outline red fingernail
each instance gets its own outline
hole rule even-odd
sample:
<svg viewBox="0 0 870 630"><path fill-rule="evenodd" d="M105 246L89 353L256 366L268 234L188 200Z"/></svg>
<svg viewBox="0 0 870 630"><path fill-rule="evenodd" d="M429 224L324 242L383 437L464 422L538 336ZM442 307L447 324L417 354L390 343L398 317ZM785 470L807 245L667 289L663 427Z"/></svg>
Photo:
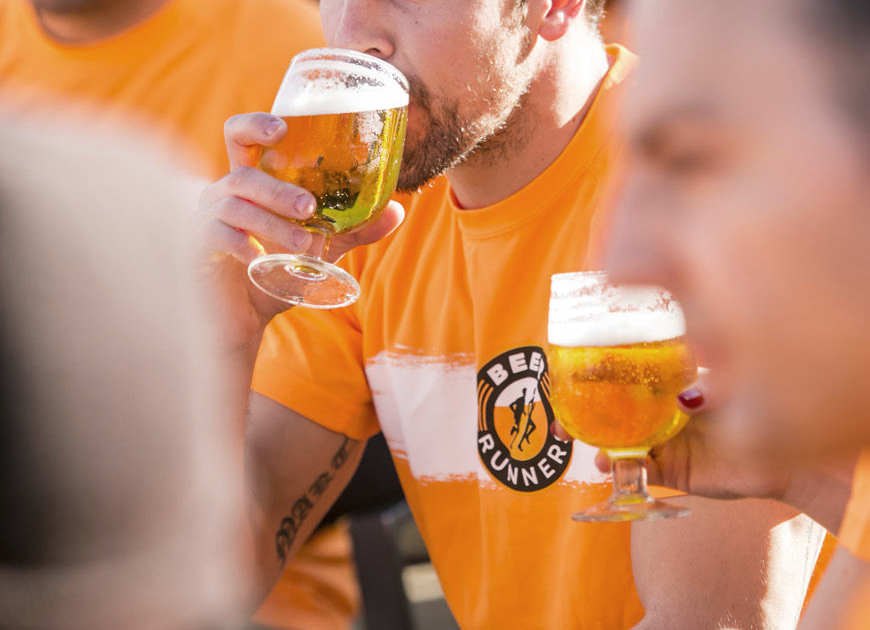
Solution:
<svg viewBox="0 0 870 630"><path fill-rule="evenodd" d="M689 389L682 392L678 395L678 399L683 406L689 409L696 409L704 404L704 396L698 389Z"/></svg>
<svg viewBox="0 0 870 630"><path fill-rule="evenodd" d="M551 435L561 442L566 442L565 438L557 432L559 426L558 421L550 424L549 427L549 431Z"/></svg>

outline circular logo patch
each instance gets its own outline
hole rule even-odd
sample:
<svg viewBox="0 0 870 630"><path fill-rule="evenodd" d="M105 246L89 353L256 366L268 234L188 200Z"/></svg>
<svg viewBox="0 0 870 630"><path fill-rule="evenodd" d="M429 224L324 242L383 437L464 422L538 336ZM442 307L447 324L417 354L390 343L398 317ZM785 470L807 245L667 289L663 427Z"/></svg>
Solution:
<svg viewBox="0 0 870 630"><path fill-rule="evenodd" d="M555 418L549 399L549 379L545 352L538 346L526 346L503 353L483 366L478 373L478 401L479 415L478 450L481 461L494 478L504 485L518 491L531 492L545 488L559 479L570 464L573 444L562 442L553 437L549 429Z"/></svg>

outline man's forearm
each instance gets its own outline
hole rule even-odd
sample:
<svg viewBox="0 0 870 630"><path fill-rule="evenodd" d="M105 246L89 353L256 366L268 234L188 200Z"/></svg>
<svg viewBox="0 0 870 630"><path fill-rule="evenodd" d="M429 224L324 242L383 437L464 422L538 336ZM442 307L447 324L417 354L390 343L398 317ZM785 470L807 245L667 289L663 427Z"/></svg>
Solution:
<svg viewBox="0 0 870 630"><path fill-rule="evenodd" d="M247 492L250 521L253 529L259 598L263 600L279 578L285 566L313 532L353 475L362 453L361 443L344 438L343 442L327 464L317 473L309 477L312 481L292 495L277 488L276 493L284 497L269 496L269 505L264 503L262 496L258 498L251 487ZM292 485L298 489L301 485L298 481Z"/></svg>
<svg viewBox="0 0 870 630"><path fill-rule="evenodd" d="M334 501L330 501L324 506L320 503L324 496L332 496L335 492L329 492L332 483L348 462L352 453L356 450L357 444L346 438L331 460L328 467L317 475L306 491L295 500L287 514L282 517L275 535L275 553L283 566L292 553L304 539L298 534L312 531L319 520L308 520L312 513L325 513Z"/></svg>
<svg viewBox="0 0 870 630"><path fill-rule="evenodd" d="M246 500L249 514L260 595L265 596L280 576L284 566L314 530L350 480L361 458L363 443L326 429L274 401L255 394L251 400L251 415L245 449Z"/></svg>

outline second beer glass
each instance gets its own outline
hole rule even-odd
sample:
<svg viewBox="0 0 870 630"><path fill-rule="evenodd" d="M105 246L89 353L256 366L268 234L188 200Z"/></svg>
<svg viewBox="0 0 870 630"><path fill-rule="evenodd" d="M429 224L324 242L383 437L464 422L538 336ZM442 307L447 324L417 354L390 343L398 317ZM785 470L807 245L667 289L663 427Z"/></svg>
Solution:
<svg viewBox="0 0 870 630"><path fill-rule="evenodd" d="M360 289L355 279L344 270L323 260L333 235L352 231L376 218L394 192L401 163L407 122L408 84L404 76L393 66L375 57L349 50L324 48L305 51L293 58L275 99L271 114L282 117L289 127L286 137L276 146L262 148L259 167L276 178L296 184L310 191L315 197L317 204L315 215L303 224L315 239L310 253L266 253L269 244L260 243L263 254L249 265L248 274L252 282L269 295L289 303L319 308L333 308L348 305L359 297Z"/></svg>
<svg viewBox="0 0 870 630"><path fill-rule="evenodd" d="M573 437L604 450L611 459L614 492L608 501L574 515L577 521L624 521L683 516L688 510L655 500L647 493L644 461L650 448L678 434L688 418L678 407L676 397L697 376L694 356L685 339L685 322L679 305L664 289L652 286L625 286L611 284L603 272L558 273L552 277L549 313L549 360L552 378L553 405L560 422Z"/></svg>

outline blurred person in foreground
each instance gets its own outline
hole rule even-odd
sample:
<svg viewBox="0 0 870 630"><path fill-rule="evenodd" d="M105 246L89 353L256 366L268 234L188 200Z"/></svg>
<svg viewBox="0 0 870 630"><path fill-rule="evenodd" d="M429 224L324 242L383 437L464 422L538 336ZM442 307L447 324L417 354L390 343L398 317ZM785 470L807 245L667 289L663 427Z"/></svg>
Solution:
<svg viewBox="0 0 870 630"><path fill-rule="evenodd" d="M761 496L779 499L801 510L839 535L842 547L834 557L802 621L801 628L870 627L868 611L850 613L850 601L866 605L870 562L870 462L865 454L850 488L857 449L870 445L870 391L863 382L870 376L870 246L870 5L860 0L772 0L762 3L743 0L726 4L691 0L665 0L634 5L635 41L645 61L634 87L625 120L633 159L627 187L615 221L607 262L616 280L661 284L672 290L685 309L689 335L712 372L679 397L684 409L697 415L677 438L651 452L650 479L691 493L718 497Z"/></svg>
<svg viewBox="0 0 870 630"><path fill-rule="evenodd" d="M208 178L220 177L229 170L222 129L226 118L240 112L269 108L291 58L299 51L324 44L316 4L312 0L0 0L0 98L7 113L36 120L64 114L80 116L79 125L86 129L131 122L180 159L179 166ZM352 560L349 536L341 523L319 529L255 617L270 628L348 630L359 609L359 597Z"/></svg>
<svg viewBox="0 0 870 630"><path fill-rule="evenodd" d="M631 45L632 41L632 34L630 21L629 17L630 13L630 5L633 0L606 0L605 5L605 12L601 24L601 32L602 38L605 43L612 42L617 42L626 45Z"/></svg>
<svg viewBox="0 0 870 630"><path fill-rule="evenodd" d="M399 183L408 212L402 227L403 207L394 201L377 221L354 233L335 237L329 250L333 260L356 246L341 262L362 284L362 298L346 309L319 311L276 304L249 283L244 268L257 253L245 231L295 251L305 250L311 237L297 225L275 217L302 219L311 215L315 201L308 192L255 170L257 146L276 144L287 131L282 120L263 113L234 117L226 126L232 173L205 189L199 217L201 240L226 332L227 353L253 380L248 412L247 457L250 513L266 589L349 479L364 441L381 429L388 439L407 497L454 615L463 629L625 629L724 627L780 629L795 625L820 539L810 520L768 500L723 504L691 497L676 499L692 507L692 516L673 523L599 525L575 523L569 514L605 498L606 478L594 469L594 449L557 442L548 430L555 422L549 402L545 355L550 274L598 265L595 246L620 175L621 144L613 123L636 58L621 46L603 46L597 28L601 4L576 0L446 0L442 2L394 2L390 0L320 0L327 43L372 54L393 63L411 79L408 138ZM526 418L527 442L511 443L512 408Z"/></svg>
<svg viewBox="0 0 870 630"><path fill-rule="evenodd" d="M194 201L200 184L179 176L177 163L166 161L138 138L75 133L50 122L33 128L4 118L0 123L0 303L3 420L0 424L0 628L39 630L195 630L240 627L245 567L240 546L239 482L226 465L231 453L231 415L217 393L225 390L225 379L214 371L214 340L206 309L192 283L185 208Z"/></svg>

